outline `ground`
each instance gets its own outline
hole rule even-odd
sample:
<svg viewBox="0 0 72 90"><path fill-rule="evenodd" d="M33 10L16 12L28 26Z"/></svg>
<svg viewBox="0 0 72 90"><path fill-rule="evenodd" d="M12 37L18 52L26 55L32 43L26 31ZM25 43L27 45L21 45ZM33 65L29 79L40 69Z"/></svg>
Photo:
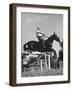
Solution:
<svg viewBox="0 0 72 90"><path fill-rule="evenodd" d="M42 70L39 70L35 71L37 70L26 71L22 72L22 77L27 77L40 76L50 76L59 75L63 75L63 68L59 68L61 69L56 69L44 70L40 71Z"/></svg>

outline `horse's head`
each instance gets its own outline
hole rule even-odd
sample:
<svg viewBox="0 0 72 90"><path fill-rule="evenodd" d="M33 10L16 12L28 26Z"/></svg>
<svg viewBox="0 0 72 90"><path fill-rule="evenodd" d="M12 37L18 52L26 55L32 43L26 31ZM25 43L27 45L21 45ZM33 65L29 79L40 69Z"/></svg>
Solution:
<svg viewBox="0 0 72 90"><path fill-rule="evenodd" d="M54 31L53 35L52 35L46 40L45 41L45 45L50 46L48 47L52 47L53 41L56 41L60 43L60 39L55 33Z"/></svg>
<svg viewBox="0 0 72 90"><path fill-rule="evenodd" d="M59 42L60 42L60 38L57 36L55 32L54 31L53 35L51 35L48 39L52 41L52 43L54 39L55 40Z"/></svg>

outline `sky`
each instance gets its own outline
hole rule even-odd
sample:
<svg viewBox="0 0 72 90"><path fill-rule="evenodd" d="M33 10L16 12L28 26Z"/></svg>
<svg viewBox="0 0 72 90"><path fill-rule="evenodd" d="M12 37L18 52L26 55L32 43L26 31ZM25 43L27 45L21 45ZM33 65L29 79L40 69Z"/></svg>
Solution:
<svg viewBox="0 0 72 90"><path fill-rule="evenodd" d="M27 42L33 40L37 40L36 35L36 31L38 26L39 27L41 32L45 34L45 35L49 37L50 36L55 32L59 37L61 41L63 37L63 15L61 14L49 14L51 13L47 14L33 13L28 13L22 12L21 15L21 49L23 52L23 45Z"/></svg>

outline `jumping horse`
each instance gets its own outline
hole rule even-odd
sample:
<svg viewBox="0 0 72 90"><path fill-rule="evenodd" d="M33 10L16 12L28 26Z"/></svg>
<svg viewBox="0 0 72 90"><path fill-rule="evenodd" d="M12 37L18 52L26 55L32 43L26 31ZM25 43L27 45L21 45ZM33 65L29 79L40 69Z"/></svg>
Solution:
<svg viewBox="0 0 72 90"><path fill-rule="evenodd" d="M55 50L53 49L52 48L52 44L55 39L57 42L61 42L60 41L59 37L55 34L55 31L54 34L50 36L47 40L44 40L44 44L43 45L43 40L37 41L30 41L26 43L25 43L23 47L24 47L24 51L32 52L33 51L46 52L54 52L55 54Z"/></svg>

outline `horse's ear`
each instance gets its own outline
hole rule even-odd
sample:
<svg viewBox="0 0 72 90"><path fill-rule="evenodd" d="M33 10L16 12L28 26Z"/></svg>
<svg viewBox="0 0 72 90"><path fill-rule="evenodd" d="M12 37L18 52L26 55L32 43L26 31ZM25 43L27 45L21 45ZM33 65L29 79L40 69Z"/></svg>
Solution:
<svg viewBox="0 0 72 90"><path fill-rule="evenodd" d="M55 36L55 31L54 34Z"/></svg>

